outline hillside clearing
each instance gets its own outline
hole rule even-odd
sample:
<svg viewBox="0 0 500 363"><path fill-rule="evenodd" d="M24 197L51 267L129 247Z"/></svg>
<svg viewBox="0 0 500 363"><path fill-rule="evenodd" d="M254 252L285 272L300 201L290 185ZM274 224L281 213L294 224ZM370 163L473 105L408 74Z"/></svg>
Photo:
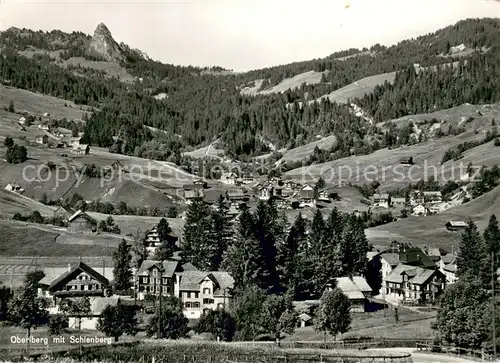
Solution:
<svg viewBox="0 0 500 363"><path fill-rule="evenodd" d="M241 95L248 95L252 96L257 95L262 95L276 93L280 93L296 88L300 87L303 83L310 84L316 84L320 83L322 78L323 72L318 72L311 70L312 71L305 72L283 80L276 85L270 88L265 90L259 91L258 90L262 84L263 80L256 80L254 87L246 87L241 89ZM326 76L328 72L324 72Z"/></svg>
<svg viewBox="0 0 500 363"><path fill-rule="evenodd" d="M292 161L299 161L305 159L311 155L312 155L316 145L319 149L328 150L335 145L337 140L335 135L330 135L320 139L304 145L294 148L285 151L280 161L285 161L283 162Z"/></svg>
<svg viewBox="0 0 500 363"><path fill-rule="evenodd" d="M8 106L9 102L12 100L14 104L16 112L25 112L34 116L40 116L47 112L50 113L52 118L64 118L81 121L82 115L87 110L87 106L80 106L70 101L25 90L11 87L0 84L0 108L4 113L3 108ZM20 116L18 116L16 121L18 120Z"/></svg>

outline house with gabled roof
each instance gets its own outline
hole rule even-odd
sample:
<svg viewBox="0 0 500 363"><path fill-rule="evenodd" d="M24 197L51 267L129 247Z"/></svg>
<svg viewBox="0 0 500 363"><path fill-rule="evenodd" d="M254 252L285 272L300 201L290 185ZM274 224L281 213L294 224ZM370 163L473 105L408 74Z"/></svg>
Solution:
<svg viewBox="0 0 500 363"><path fill-rule="evenodd" d="M316 207L316 200L315 189L311 185L305 184L301 189L298 194L300 205L301 208L306 207L312 207L312 208Z"/></svg>
<svg viewBox="0 0 500 363"><path fill-rule="evenodd" d="M231 189L226 191L226 196L229 201L243 201L243 200L247 199L242 189Z"/></svg>
<svg viewBox="0 0 500 363"><path fill-rule="evenodd" d="M56 277L52 274L46 274L38 283L39 290L38 291L39 296L53 299L54 304L57 306L61 299L71 297L94 296L110 296L112 292L110 280L95 269L80 261L79 263L73 266L69 265L66 270Z"/></svg>
<svg viewBox="0 0 500 363"><path fill-rule="evenodd" d="M64 220L65 221L69 220L69 218L75 214L75 211L74 211L68 207L60 206L59 206L54 210L53 215L53 217L56 218L60 218Z"/></svg>
<svg viewBox="0 0 500 363"><path fill-rule="evenodd" d="M214 310L228 308L230 301L231 291L234 286L234 280L228 272L218 271L210 271L206 272L200 271L185 271L177 274L178 290L178 296L183 303L185 316L189 319L198 319L209 310Z"/></svg>
<svg viewBox="0 0 500 363"><path fill-rule="evenodd" d="M351 312L366 312L368 304L368 298L371 297L372 289L369 285L364 277L360 276L354 276L350 277L337 277L332 279L332 287L334 286L341 290L348 298L351 303ZM330 286L327 290L331 289Z"/></svg>
<svg viewBox="0 0 500 363"><path fill-rule="evenodd" d="M159 295L160 293L163 295L176 295L175 288L175 274L182 271L182 267L179 261L171 261L167 260L163 261L153 260L144 260L136 273L136 279L135 284L137 291L137 298L140 300L144 300L147 295Z"/></svg>
<svg viewBox="0 0 500 363"><path fill-rule="evenodd" d="M14 182L7 184L6 188L5 186L5 190L6 190L18 193L20 194L24 192L25 191L21 186Z"/></svg>
<svg viewBox="0 0 500 363"><path fill-rule="evenodd" d="M429 301L435 301L442 293L446 286L446 277L439 269L429 269L416 266L412 266L404 264L399 264L390 274L385 277L384 282L385 295L390 298L403 302L422 303Z"/></svg>
<svg viewBox="0 0 500 363"><path fill-rule="evenodd" d="M236 184L237 176L235 173L231 172L223 172L221 176L221 182L225 184L234 185Z"/></svg>
<svg viewBox="0 0 500 363"><path fill-rule="evenodd" d="M68 231L76 233L92 233L97 231L97 221L81 210L80 209L68 218Z"/></svg>
<svg viewBox="0 0 500 363"><path fill-rule="evenodd" d="M388 208L389 208L390 204L390 196L388 193L384 193L380 194L381 193L377 193L373 195L373 207Z"/></svg>

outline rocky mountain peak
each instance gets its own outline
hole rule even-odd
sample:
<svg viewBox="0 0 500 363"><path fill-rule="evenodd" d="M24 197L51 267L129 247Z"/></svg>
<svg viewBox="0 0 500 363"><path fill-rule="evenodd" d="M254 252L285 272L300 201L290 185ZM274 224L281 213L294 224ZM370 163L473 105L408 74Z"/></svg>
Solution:
<svg viewBox="0 0 500 363"><path fill-rule="evenodd" d="M97 56L105 60L110 61L121 61L123 58L123 51L119 45L114 39L110 31L107 26L103 23L99 23L95 31L89 46L89 53L92 55Z"/></svg>

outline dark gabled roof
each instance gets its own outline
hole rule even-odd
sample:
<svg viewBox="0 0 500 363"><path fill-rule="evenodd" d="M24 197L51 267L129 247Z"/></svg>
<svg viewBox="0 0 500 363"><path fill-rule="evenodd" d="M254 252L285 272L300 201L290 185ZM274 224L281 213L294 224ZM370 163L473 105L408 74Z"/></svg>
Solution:
<svg viewBox="0 0 500 363"><path fill-rule="evenodd" d="M399 257L402 264L413 265L417 265L428 268L436 267L436 264L419 248L407 248L404 252L400 252Z"/></svg>
<svg viewBox="0 0 500 363"><path fill-rule="evenodd" d="M61 275L53 281L51 283L49 287L49 291L52 291L56 286L69 281L82 272L84 272L91 276L102 284L105 285L109 285L109 280L95 270L90 267L83 262L79 262L75 267L65 273Z"/></svg>
<svg viewBox="0 0 500 363"><path fill-rule="evenodd" d="M162 266L164 270L163 277L172 277L174 273L180 270L180 265L179 261L170 261L166 260L162 262L158 260L145 260L141 265L136 275L142 275L147 274L147 271L154 266L158 267Z"/></svg>

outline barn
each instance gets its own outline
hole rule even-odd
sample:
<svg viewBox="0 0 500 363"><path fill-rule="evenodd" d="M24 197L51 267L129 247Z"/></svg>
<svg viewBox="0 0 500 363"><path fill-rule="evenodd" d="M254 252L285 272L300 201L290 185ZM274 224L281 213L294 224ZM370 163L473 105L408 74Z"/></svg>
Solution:
<svg viewBox="0 0 500 363"><path fill-rule="evenodd" d="M78 233L91 233L96 232L97 228L97 221L88 215L83 211L79 210L70 217L68 219L68 231Z"/></svg>

